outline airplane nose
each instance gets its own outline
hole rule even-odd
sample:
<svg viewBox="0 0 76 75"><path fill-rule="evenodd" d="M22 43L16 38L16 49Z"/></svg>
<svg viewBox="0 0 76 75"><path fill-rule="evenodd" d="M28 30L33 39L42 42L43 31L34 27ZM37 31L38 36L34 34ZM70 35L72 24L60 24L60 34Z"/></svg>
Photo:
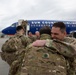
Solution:
<svg viewBox="0 0 76 75"><path fill-rule="evenodd" d="M7 33L7 29L3 29L2 32L2 33L6 34Z"/></svg>
<svg viewBox="0 0 76 75"><path fill-rule="evenodd" d="M2 33L9 35L17 33L16 32L16 28L9 27L4 29L3 28Z"/></svg>

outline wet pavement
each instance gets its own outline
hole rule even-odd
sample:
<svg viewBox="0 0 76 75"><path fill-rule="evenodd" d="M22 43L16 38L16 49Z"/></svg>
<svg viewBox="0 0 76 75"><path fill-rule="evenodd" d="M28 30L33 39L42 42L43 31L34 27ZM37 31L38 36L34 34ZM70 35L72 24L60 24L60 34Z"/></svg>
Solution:
<svg viewBox="0 0 76 75"><path fill-rule="evenodd" d="M8 75L9 70L9 66L6 62L1 59L1 56L0 58L0 75ZM0 38L0 51L1 53L1 48L3 44L8 38Z"/></svg>

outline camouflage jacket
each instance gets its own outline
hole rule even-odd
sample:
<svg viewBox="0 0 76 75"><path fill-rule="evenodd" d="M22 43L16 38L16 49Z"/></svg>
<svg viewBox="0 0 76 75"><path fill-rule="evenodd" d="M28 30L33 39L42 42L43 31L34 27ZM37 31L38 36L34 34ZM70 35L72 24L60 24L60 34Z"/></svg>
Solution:
<svg viewBox="0 0 76 75"><path fill-rule="evenodd" d="M30 45L26 47L25 53L23 59L20 60L20 58L13 62L13 63L10 70L9 75L69 75L67 71L68 71L69 67L69 64L67 60L63 55L59 53L57 49L53 46L50 48L45 46L43 47L34 47ZM51 39L50 35L48 35L44 34L43 36L42 34L40 39ZM19 63L21 64L18 64Z"/></svg>
<svg viewBox="0 0 76 75"><path fill-rule="evenodd" d="M76 51L76 38L70 37L66 37L62 40L65 42L70 43L70 44Z"/></svg>
<svg viewBox="0 0 76 75"><path fill-rule="evenodd" d="M2 60L6 61L10 66L12 62L17 59L17 57L24 49L28 44L30 44L31 41L28 39L30 38L28 38L23 35L15 34L15 35L7 40L3 45L1 51L2 49L1 56Z"/></svg>
<svg viewBox="0 0 76 75"><path fill-rule="evenodd" d="M34 35L32 36L28 36L29 40L30 38L32 42L36 41L37 39L38 38Z"/></svg>
<svg viewBox="0 0 76 75"><path fill-rule="evenodd" d="M75 75L76 75L76 54L75 53L76 53L75 51L74 54L75 54L74 56L73 57L71 63L70 67L71 65L71 67L69 71L70 74ZM70 43L70 45L73 49L72 50L74 49L76 51L76 38L70 37L65 37L63 41Z"/></svg>
<svg viewBox="0 0 76 75"><path fill-rule="evenodd" d="M50 48L54 47L55 48L56 48L59 53L63 55L67 58L68 58L68 60L70 63L70 67L69 72L68 70L69 75L76 75L76 39L75 38L65 37L63 41L53 40L47 40L46 46ZM55 45L54 43L55 41Z"/></svg>

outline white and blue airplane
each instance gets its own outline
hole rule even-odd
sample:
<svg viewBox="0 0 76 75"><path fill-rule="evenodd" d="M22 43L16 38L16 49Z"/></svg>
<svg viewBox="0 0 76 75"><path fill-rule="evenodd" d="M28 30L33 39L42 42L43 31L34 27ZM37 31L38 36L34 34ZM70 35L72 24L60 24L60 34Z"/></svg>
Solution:
<svg viewBox="0 0 76 75"><path fill-rule="evenodd" d="M76 21L66 21L52 20L27 20L29 28L29 31L33 33L34 35L35 31L39 31L40 28L44 26L48 26L52 27L53 23L58 22L63 22L66 26L66 31L68 35L70 32L76 31ZM14 35L16 32L16 27L18 26L18 22L16 22L14 23L8 27L2 30L2 33L9 35Z"/></svg>

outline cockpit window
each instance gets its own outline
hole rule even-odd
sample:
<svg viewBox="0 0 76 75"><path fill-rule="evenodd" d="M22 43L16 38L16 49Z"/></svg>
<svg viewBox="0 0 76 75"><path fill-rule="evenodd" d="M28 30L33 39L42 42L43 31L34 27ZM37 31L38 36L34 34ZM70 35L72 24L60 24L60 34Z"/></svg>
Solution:
<svg viewBox="0 0 76 75"><path fill-rule="evenodd" d="M16 25L12 24L11 27L16 27Z"/></svg>
<svg viewBox="0 0 76 75"><path fill-rule="evenodd" d="M17 27L18 25L18 23L15 23L10 26L12 27Z"/></svg>

